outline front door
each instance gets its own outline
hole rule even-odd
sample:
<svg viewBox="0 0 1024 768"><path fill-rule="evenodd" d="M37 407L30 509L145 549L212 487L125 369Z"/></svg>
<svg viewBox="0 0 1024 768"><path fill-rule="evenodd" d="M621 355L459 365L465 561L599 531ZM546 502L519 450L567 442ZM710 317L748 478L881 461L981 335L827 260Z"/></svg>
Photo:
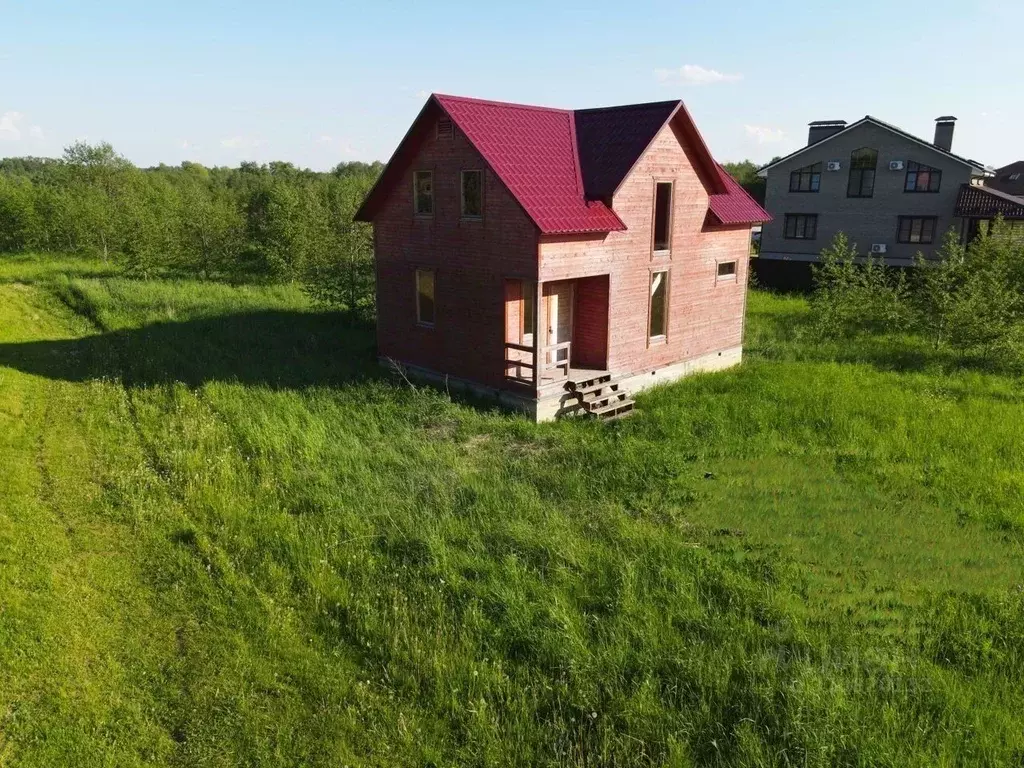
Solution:
<svg viewBox="0 0 1024 768"><path fill-rule="evenodd" d="M569 280L545 285L547 346L552 347L572 340L573 309L574 299L573 283ZM546 356L549 363L568 361L570 356L570 348L563 348L557 350L553 350Z"/></svg>

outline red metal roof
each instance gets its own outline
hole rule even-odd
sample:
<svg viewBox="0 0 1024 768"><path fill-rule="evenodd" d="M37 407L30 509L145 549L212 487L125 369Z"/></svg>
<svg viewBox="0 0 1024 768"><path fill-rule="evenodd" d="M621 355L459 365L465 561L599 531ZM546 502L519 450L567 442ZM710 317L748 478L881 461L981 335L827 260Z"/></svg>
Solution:
<svg viewBox="0 0 1024 768"><path fill-rule="evenodd" d="M721 224L750 224L767 222L772 220L771 215L764 210L720 164L717 170L728 192L724 194L713 194L709 196L709 213Z"/></svg>
<svg viewBox="0 0 1024 768"><path fill-rule="evenodd" d="M711 197L711 212L723 225L771 220L769 216L714 162L681 101L676 101L577 111L564 110L435 94L430 98L356 216L357 220L371 220L380 202L414 156L418 135L416 125L439 107L454 121L544 235L620 231L627 228L606 203L660 129L669 121L680 115L681 127L696 156L700 172Z"/></svg>
<svg viewBox="0 0 1024 768"><path fill-rule="evenodd" d="M480 153L543 233L552 234L617 231L626 229L620 218L601 201L585 199L576 142L574 113L568 111L440 95L436 99L458 127Z"/></svg>

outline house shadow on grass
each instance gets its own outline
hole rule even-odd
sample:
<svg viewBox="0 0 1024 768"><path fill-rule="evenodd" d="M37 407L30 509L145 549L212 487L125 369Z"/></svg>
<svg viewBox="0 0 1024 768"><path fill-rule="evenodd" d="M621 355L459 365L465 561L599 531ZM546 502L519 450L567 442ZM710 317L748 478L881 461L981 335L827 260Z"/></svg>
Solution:
<svg viewBox="0 0 1024 768"><path fill-rule="evenodd" d="M126 386L141 387L176 382L195 388L209 382L235 382L281 389L294 389L341 384L385 376L376 361L373 327L366 323L354 325L345 314L334 312L314 313L267 311L157 324L74 339L0 344L0 365L52 379L76 382L106 378L119 378Z"/></svg>

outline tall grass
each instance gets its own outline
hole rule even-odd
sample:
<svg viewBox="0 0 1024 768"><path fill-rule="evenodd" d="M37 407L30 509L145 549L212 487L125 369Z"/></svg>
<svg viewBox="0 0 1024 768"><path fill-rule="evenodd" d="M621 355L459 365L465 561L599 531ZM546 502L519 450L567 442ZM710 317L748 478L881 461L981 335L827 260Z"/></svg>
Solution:
<svg viewBox="0 0 1024 768"><path fill-rule="evenodd" d="M391 380L375 366L371 332L312 309L294 289L73 278L0 287L0 457L9 470L0 481L0 672L0 758L12 764L209 765L1001 765L1024 755L1021 566L1022 393L1017 379L966 371L944 373L923 357L911 371L867 342L841 355L802 336L804 301L752 295L748 362L736 370L691 379L641 396L639 415L616 426L573 422L539 425ZM907 337L907 360L928 350Z"/></svg>

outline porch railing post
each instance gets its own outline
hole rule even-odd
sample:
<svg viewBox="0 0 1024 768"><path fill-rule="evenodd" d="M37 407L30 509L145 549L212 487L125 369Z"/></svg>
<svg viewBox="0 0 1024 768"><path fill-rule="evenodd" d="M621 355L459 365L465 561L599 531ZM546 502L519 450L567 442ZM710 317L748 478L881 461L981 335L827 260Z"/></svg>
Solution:
<svg viewBox="0 0 1024 768"><path fill-rule="evenodd" d="M534 389L538 393L541 382L541 373L544 363L541 357L542 346L541 341L542 284L538 279L532 288L535 294L534 298L533 359L534 366L533 369Z"/></svg>

